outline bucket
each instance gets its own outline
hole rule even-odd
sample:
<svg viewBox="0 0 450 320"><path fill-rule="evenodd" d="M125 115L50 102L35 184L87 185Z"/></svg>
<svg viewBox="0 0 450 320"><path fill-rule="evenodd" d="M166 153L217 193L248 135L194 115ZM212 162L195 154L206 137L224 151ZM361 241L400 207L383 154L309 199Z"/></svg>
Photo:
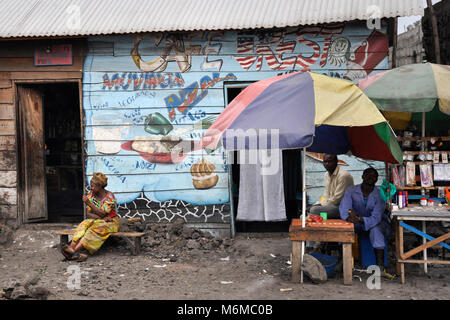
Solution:
<svg viewBox="0 0 450 320"><path fill-rule="evenodd" d="M310 255L317 259L324 267L326 271L327 275L327 277L333 277L334 275L335 268L337 261L337 259L331 256L323 254L317 253L311 253Z"/></svg>

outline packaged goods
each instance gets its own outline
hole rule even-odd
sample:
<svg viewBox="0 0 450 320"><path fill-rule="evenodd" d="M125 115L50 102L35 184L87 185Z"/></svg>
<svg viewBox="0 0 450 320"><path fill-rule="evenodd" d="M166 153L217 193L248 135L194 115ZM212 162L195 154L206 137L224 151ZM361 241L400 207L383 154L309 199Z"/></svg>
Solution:
<svg viewBox="0 0 450 320"><path fill-rule="evenodd" d="M424 187L432 187L433 185L433 177L432 173L431 164L422 164L418 167L420 168L421 186Z"/></svg>
<svg viewBox="0 0 450 320"><path fill-rule="evenodd" d="M399 182L398 186L400 187L404 187L405 186L406 178L406 170L404 165L400 165L398 168Z"/></svg>
<svg viewBox="0 0 450 320"><path fill-rule="evenodd" d="M415 177L415 164L410 162L407 162L406 167L406 185L411 186L417 185L416 184Z"/></svg>

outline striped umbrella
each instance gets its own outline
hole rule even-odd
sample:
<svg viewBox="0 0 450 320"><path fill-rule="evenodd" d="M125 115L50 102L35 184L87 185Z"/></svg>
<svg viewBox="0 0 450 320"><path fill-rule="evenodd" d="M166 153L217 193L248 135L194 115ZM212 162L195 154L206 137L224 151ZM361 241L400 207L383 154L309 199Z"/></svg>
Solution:
<svg viewBox="0 0 450 320"><path fill-rule="evenodd" d="M255 82L242 91L222 112L203 136L202 143L204 147L215 149L221 138L226 150L251 149L252 145L260 149L274 147L284 149L307 148L307 151L322 153L343 154L350 152L357 157L394 163L402 163L402 152L389 125L384 117L374 104L357 86L350 82L310 72L296 72ZM273 132L277 132L276 140Z"/></svg>
<svg viewBox="0 0 450 320"><path fill-rule="evenodd" d="M405 129L412 118L412 113L439 112L446 114L441 118L449 118L445 115L450 115L450 66L428 63L422 64L410 64L382 72L359 81L358 86L376 105L383 113L389 122L397 129Z"/></svg>
<svg viewBox="0 0 450 320"><path fill-rule="evenodd" d="M306 150L313 152L337 154L343 154L349 152L358 157L395 163L402 163L402 152L389 125L379 110L357 86L347 81L309 72L296 72L256 82L244 89L221 113L204 135L201 143L204 148L215 149L222 138L225 149L229 150L274 148L279 149L290 149L303 148L302 175L303 180L302 215L302 226L305 227L306 213L306 180L305 158ZM304 251L304 242L302 242L302 254ZM301 282L303 282L303 272L301 272Z"/></svg>

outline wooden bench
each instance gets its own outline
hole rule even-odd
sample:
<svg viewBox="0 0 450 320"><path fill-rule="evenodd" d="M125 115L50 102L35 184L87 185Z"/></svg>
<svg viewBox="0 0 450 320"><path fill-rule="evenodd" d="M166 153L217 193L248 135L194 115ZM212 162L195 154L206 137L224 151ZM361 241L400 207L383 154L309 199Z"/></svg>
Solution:
<svg viewBox="0 0 450 320"><path fill-rule="evenodd" d="M116 233L111 233L110 236L115 237L121 237L127 241L130 245L132 254L135 255L139 255L141 251L141 238L146 234L142 232L114 232ZM56 232L56 234L60 235L60 243L61 245L66 244L69 242L68 236L73 234L75 230L76 229L68 230L61 230Z"/></svg>

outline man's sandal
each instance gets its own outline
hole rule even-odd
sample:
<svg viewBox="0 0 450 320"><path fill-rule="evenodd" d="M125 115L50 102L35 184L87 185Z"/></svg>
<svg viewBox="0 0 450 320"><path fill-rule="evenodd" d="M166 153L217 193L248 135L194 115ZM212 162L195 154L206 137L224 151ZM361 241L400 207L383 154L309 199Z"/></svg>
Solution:
<svg viewBox="0 0 450 320"><path fill-rule="evenodd" d="M386 279L390 280L394 280L396 276L397 275L388 273L386 269L384 269L383 272L382 276Z"/></svg>

